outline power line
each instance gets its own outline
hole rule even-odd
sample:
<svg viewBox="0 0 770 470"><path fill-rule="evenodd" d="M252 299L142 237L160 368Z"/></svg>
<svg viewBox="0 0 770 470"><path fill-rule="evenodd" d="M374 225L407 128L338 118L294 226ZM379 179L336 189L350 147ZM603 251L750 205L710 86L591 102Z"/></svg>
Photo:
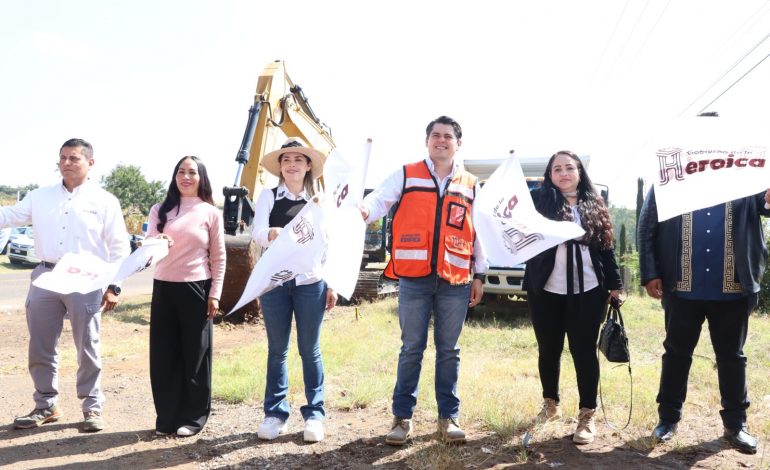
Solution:
<svg viewBox="0 0 770 470"><path fill-rule="evenodd" d="M619 60L622 56L627 46L630 41L631 37L633 37L634 33L646 10L649 5L649 0L646 0L644 7L637 18L619 53L617 58L613 63L609 75L611 77L617 64Z"/></svg>
<svg viewBox="0 0 770 470"><path fill-rule="evenodd" d="M595 69L591 79L592 83L594 82L598 72L603 62L610 45L618 29L620 23L631 0L627 0L620 15L617 20L613 30L609 38L608 39L603 52Z"/></svg>
<svg viewBox="0 0 770 470"><path fill-rule="evenodd" d="M740 77L732 84L709 103L700 110L698 114L703 113L705 109L709 107L731 89L735 85L739 82L757 67L765 60L770 57L769 53L750 69Z"/></svg>
<svg viewBox="0 0 770 470"><path fill-rule="evenodd" d="M767 0L744 21L731 35L724 43L725 46L730 43L747 24L762 10L769 4L770 4L770 0ZM765 16L768 12L762 14L760 18Z"/></svg>
<svg viewBox="0 0 770 470"><path fill-rule="evenodd" d="M633 69L633 66L638 58L642 51L645 47L652 34L657 27L660 21L671 4L671 0L668 0L664 8L659 15L651 29L649 31L642 44L635 54L630 66L629 69ZM767 1L770 3L770 0Z"/></svg>
<svg viewBox="0 0 770 470"><path fill-rule="evenodd" d="M770 33L769 33L763 38L739 59L725 72L695 99L679 113L678 117L680 117L691 107L704 96L731 72L744 60L769 38L770 38ZM757 66L755 65L751 70L752 70ZM762 59L761 63L765 59Z"/></svg>

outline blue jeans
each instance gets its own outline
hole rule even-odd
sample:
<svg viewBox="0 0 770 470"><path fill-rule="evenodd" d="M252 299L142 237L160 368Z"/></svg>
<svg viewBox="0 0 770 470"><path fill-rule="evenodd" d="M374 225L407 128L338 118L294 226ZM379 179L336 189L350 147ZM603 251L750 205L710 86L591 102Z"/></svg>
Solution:
<svg viewBox="0 0 770 470"><path fill-rule="evenodd" d="M416 405L419 379L424 351L427 345L427 341L430 318L434 313L434 340L436 351L435 382L435 392L440 418L457 418L459 414L459 398L457 394L457 383L459 371L460 351L458 340L465 320L470 294L470 284L454 286L433 274L424 278L410 279L400 278L399 283L399 317L402 345L399 356L397 376L397 381L394 389L392 411L395 416L403 418L411 418Z"/></svg>
<svg viewBox="0 0 770 470"><path fill-rule="evenodd" d="M265 417L275 417L285 420L289 418L290 408L287 399L288 383L287 359L291 330L292 316L296 318L297 342L303 366L303 374L307 404L301 407L301 412L305 420L310 418L323 419L325 415L324 404L324 374L322 358L320 350L320 329L323 319L325 304L326 284L322 281L307 285L297 286L294 280L273 289L260 297L260 303L266 328L268 343L267 372L264 405Z"/></svg>

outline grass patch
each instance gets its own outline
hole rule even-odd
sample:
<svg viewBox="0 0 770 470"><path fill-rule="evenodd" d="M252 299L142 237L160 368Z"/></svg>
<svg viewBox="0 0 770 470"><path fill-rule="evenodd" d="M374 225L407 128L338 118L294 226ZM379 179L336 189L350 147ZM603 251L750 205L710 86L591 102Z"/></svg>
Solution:
<svg viewBox="0 0 770 470"><path fill-rule="evenodd" d="M522 434L538 411L542 400L537 364L537 345L529 320L517 310L517 316L506 316L499 306L494 314L481 314L466 324L461 339L461 369L458 387L463 421L476 423L498 435L504 445ZM324 322L321 341L326 375L326 403L329 408L347 410L377 405L389 407L395 379L400 340L396 298L358 307L362 317L357 320L351 315L338 315ZM630 340L634 393L631 425L622 435L628 437L629 445L640 445L657 421L657 395L664 335L663 312L658 302L649 297L629 297L622 310ZM261 402L264 391L266 344L262 341L217 357L214 362L214 396L231 402ZM745 351L749 359L748 376L750 397L749 426L762 439L770 433L770 379L766 371L770 368L770 317L764 314L754 314ZM720 402L714 356L708 331L704 326L691 370L684 420L698 421L696 417L708 415L717 420ZM629 403L629 378L627 368L606 362L602 356L600 364L603 398L608 417L613 424L622 425L626 421ZM562 437L573 429L570 418L578 415L578 395L574 367L566 346L562 357L561 392L565 421L547 433ZM423 361L417 409L435 416L434 371L435 353L431 333ZM289 400L297 405L304 402L301 361L293 343L289 353ZM447 454L436 446L436 455L428 459L440 466Z"/></svg>
<svg viewBox="0 0 770 470"><path fill-rule="evenodd" d="M103 315L103 318L108 317L109 319L124 323L131 323L146 326L150 324L150 310L151 302L148 301L144 302L128 302L119 304L113 311Z"/></svg>
<svg viewBox="0 0 770 470"><path fill-rule="evenodd" d="M11 264L10 260L7 255L0 255L0 274L7 273L22 271L27 271L31 272L35 267L37 265L27 264Z"/></svg>

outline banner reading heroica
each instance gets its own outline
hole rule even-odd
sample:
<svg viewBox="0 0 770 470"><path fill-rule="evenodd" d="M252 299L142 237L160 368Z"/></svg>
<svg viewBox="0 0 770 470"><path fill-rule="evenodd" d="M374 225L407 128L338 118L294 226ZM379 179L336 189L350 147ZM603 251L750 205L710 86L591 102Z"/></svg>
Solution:
<svg viewBox="0 0 770 470"><path fill-rule="evenodd" d="M498 167L484 185L477 196L473 206L473 218L477 236L482 245L490 266L505 267L513 267L558 244L570 239L580 238L585 231L578 225L570 221L552 221L539 214L535 208L518 159L515 155L511 155L505 162Z"/></svg>
<svg viewBox="0 0 770 470"><path fill-rule="evenodd" d="M768 154L767 147L754 146L741 148L697 147L686 148L672 147L659 149L656 153L656 171L653 185L655 193L659 221L669 219L678 215L741 198L767 190L770 185L770 172L766 161Z"/></svg>

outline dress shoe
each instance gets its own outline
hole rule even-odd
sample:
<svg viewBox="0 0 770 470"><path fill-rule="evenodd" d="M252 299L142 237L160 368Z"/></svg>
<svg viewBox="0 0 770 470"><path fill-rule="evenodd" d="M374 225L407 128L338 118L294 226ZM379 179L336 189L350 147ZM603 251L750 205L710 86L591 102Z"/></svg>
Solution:
<svg viewBox="0 0 770 470"><path fill-rule="evenodd" d="M742 452L750 454L755 454L757 451L757 442L756 438L749 434L745 425L744 424L741 428L735 429L724 428L724 437L730 444L734 448Z"/></svg>
<svg viewBox="0 0 770 470"><path fill-rule="evenodd" d="M652 433L652 437L659 441L665 442L670 440L676 432L678 424L661 420L654 429Z"/></svg>

